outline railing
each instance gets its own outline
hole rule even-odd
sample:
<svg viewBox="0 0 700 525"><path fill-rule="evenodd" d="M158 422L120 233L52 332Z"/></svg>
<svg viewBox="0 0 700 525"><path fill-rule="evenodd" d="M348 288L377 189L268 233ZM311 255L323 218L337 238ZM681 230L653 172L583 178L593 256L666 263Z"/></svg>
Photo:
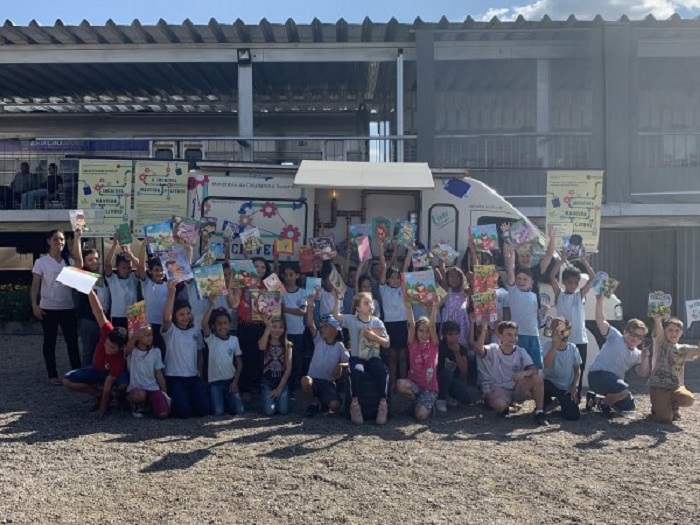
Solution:
<svg viewBox="0 0 700 525"><path fill-rule="evenodd" d="M691 133L655 132L639 132L638 137L638 159L640 168L675 168L700 167L700 132Z"/></svg>
<svg viewBox="0 0 700 525"><path fill-rule="evenodd" d="M478 169L587 169L596 168L593 153L593 135L587 131L577 133L532 133L498 134L438 135L435 139L435 159L437 167L464 167Z"/></svg>

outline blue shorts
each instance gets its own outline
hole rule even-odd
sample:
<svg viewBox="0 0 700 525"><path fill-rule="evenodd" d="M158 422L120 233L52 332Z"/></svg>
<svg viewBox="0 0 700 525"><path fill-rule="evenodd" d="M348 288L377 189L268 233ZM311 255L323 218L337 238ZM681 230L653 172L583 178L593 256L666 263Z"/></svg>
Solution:
<svg viewBox="0 0 700 525"><path fill-rule="evenodd" d="M543 369L543 364L542 351L539 336L518 335L518 345L526 350L528 354L531 358L535 366L539 369Z"/></svg>
<svg viewBox="0 0 700 525"><path fill-rule="evenodd" d="M109 374L106 372L98 370L91 365L67 372L64 376L64 378L73 383L80 384L88 384L92 385L103 384L106 380ZM123 371L115 380L115 386L120 385L129 385L129 376L128 371Z"/></svg>
<svg viewBox="0 0 700 525"><path fill-rule="evenodd" d="M588 380L589 388L597 394L601 395L614 394L622 392L628 389L629 385L621 378L612 372L602 371L593 371L588 373ZM626 398L615 404L615 407L621 410L628 411L635 410L635 401L634 396L630 393Z"/></svg>

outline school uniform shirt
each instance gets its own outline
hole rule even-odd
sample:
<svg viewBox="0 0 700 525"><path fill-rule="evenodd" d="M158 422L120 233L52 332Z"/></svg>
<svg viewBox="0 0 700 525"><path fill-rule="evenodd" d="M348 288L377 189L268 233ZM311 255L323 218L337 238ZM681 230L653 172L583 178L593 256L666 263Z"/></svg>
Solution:
<svg viewBox="0 0 700 525"><path fill-rule="evenodd" d="M423 390L438 392L437 370L438 364L438 344L429 341L424 343L420 342L416 336L409 346L409 366L408 379Z"/></svg>
<svg viewBox="0 0 700 525"><path fill-rule="evenodd" d="M141 283L142 293L145 301L147 321L151 324L161 325L163 322L163 312L165 304L167 300L168 293L167 282L163 281L159 284L147 276Z"/></svg>
<svg viewBox="0 0 700 525"><path fill-rule="evenodd" d="M166 345L167 351L165 357L165 375L169 376L186 377L193 377L198 375L197 360L197 343L196 338L198 330L194 327L184 330L177 328L173 323L166 332L161 332Z"/></svg>
<svg viewBox="0 0 700 525"><path fill-rule="evenodd" d="M503 321L504 312L504 308L509 308L508 297L508 292L505 288L497 288L495 293L496 297L496 305L498 313L498 319Z"/></svg>
<svg viewBox="0 0 700 525"><path fill-rule="evenodd" d="M142 350L137 347L126 357L130 378L129 386L127 390L130 391L135 388L143 389L150 392L161 390L155 376L155 372L164 368L161 356L161 351L157 348L153 347L148 350Z"/></svg>
<svg viewBox="0 0 700 525"><path fill-rule="evenodd" d="M228 339L221 339L212 332L209 336L204 339L208 346L209 351L208 378L209 382L230 380L235 377L236 371L234 361L235 357L240 357L242 354L239 343L238 338L234 336L229 336Z"/></svg>
<svg viewBox="0 0 700 525"><path fill-rule="evenodd" d="M111 313L112 317L124 318L128 317L127 312L127 308L137 302L137 277L134 273L130 273L128 277L124 279L119 278L115 271L108 277L104 277L107 283L111 301Z"/></svg>
<svg viewBox="0 0 700 525"><path fill-rule="evenodd" d="M563 317L571 323L571 332L568 341L576 345L588 343L587 334L585 327L585 315L583 299L580 290L570 294L563 291L558 296L556 305L557 315Z"/></svg>
<svg viewBox="0 0 700 525"><path fill-rule="evenodd" d="M298 288L295 292L287 292L281 296L281 301L286 308L291 308L296 309L306 306L306 293L302 288ZM288 335L300 335L304 333L304 315L294 315L285 313L284 316Z"/></svg>
<svg viewBox="0 0 700 525"><path fill-rule="evenodd" d="M580 354L574 343L568 342L565 349L560 350L552 348L552 341L546 341L543 345L543 356L547 356L551 352L556 352L551 366L544 368L544 379L550 381L554 386L560 390L567 391L572 385L575 376L574 367L580 367L582 363Z"/></svg>
<svg viewBox="0 0 700 525"><path fill-rule="evenodd" d="M441 316L440 319L442 323L449 320L456 322L460 328L459 344L466 347L468 343L469 319L467 314L468 298L464 292L456 292L450 291L447 296L440 311Z"/></svg>
<svg viewBox="0 0 700 525"><path fill-rule="evenodd" d="M48 310L70 310L74 309L73 293L72 289L60 283L56 279L63 268L71 265L62 260L57 261L52 257L48 255L44 255L37 260L33 266L32 273L41 277L40 296L39 306L43 309Z"/></svg>
<svg viewBox="0 0 700 525"><path fill-rule="evenodd" d="M384 323L406 321L407 319L405 307L405 297L403 287L400 286L395 288L385 284L379 286L379 290L384 314Z"/></svg>
<svg viewBox="0 0 700 525"><path fill-rule="evenodd" d="M500 345L492 343L484 346L486 352L482 359L487 377L484 378L483 384L504 389L511 390L515 388L515 383L512 379L512 374L523 371L526 367L534 365L526 350L521 347L516 346L511 354L504 353Z"/></svg>
<svg viewBox="0 0 700 525"><path fill-rule="evenodd" d="M111 377L117 378L126 368L126 362L123 351L119 350L116 354L107 354L105 350L105 343L108 336L114 329L110 322L106 322L101 328L98 342L93 359L93 367L100 372L106 372Z"/></svg>
<svg viewBox="0 0 700 525"><path fill-rule="evenodd" d="M697 347L691 345L679 344L672 344L667 341L662 331L654 340L654 353L650 378L650 386L660 388L675 390L684 385L684 373L686 361L691 357L690 355Z"/></svg>
<svg viewBox="0 0 700 525"><path fill-rule="evenodd" d="M76 311L78 318L96 322L96 319L93 312L87 295L81 293L77 297ZM102 286L94 286L93 289L97 296L104 312L109 310L111 302L109 290L104 281Z"/></svg>
<svg viewBox="0 0 700 525"><path fill-rule="evenodd" d="M380 356L380 344L367 341L364 337L365 330L371 330L381 337L387 337L386 329L383 322L378 318L373 316L366 322L362 320L356 315L346 315L342 317L342 326L348 330L350 341L350 356L367 360L371 358Z"/></svg>
<svg viewBox="0 0 700 525"><path fill-rule="evenodd" d="M308 371L308 376L314 379L318 379L335 382L335 371L338 364L349 362L349 355L345 347L342 342L338 341L332 344L328 344L323 338L319 329L314 339L314 350Z"/></svg>
<svg viewBox="0 0 700 525"><path fill-rule="evenodd" d="M510 309L511 318L518 326L518 335L529 336L539 336L538 317L538 310L537 295L531 291L523 292L515 285L508 285L508 301Z"/></svg>
<svg viewBox="0 0 700 525"><path fill-rule="evenodd" d="M642 352L638 349L630 350L627 345L621 333L615 327L610 326L606 341L590 367L588 372L604 371L613 373L619 378L624 379L626 372L633 367L641 363Z"/></svg>
<svg viewBox="0 0 700 525"><path fill-rule="evenodd" d="M438 349L438 373L444 369L446 360L456 363L456 358L454 354L447 344L445 340L441 340ZM468 350L466 346L460 345L459 346L460 355L466 357Z"/></svg>

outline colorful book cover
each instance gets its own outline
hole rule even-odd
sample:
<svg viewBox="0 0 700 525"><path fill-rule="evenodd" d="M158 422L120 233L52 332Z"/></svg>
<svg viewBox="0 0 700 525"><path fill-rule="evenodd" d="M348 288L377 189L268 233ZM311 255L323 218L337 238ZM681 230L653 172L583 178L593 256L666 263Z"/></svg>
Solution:
<svg viewBox="0 0 700 525"><path fill-rule="evenodd" d="M498 287L498 278L499 276L497 271L495 265L479 265L474 267L473 288L473 293L478 294L496 290Z"/></svg>
<svg viewBox="0 0 700 525"><path fill-rule="evenodd" d="M671 295L661 291L657 291L649 294L648 301L648 317L654 317L659 316L665 319L670 317L671 315L672 296Z"/></svg>
<svg viewBox="0 0 700 525"><path fill-rule="evenodd" d="M436 294L440 302L444 301L444 299L448 296L448 292L441 286L440 285L436 285Z"/></svg>
<svg viewBox="0 0 700 525"><path fill-rule="evenodd" d="M217 295L227 295L228 292L227 288L222 264L214 264L210 265L193 268L193 272L196 285L197 294L199 299L207 299L213 293Z"/></svg>
<svg viewBox="0 0 700 525"><path fill-rule="evenodd" d="M215 233L217 229L218 220L216 217L208 216L202 218L200 222L200 235L203 237L209 237Z"/></svg>
<svg viewBox="0 0 700 525"><path fill-rule="evenodd" d="M284 295L286 292L286 290L278 275L276 273L272 273L266 278L262 280L267 290L272 291L276 291L280 293L280 295Z"/></svg>
<svg viewBox="0 0 700 525"><path fill-rule="evenodd" d="M379 343L373 341L369 341L364 337L365 331L369 331L378 335L380 335L380 330L376 328L360 328L358 338L359 345L358 352L358 357L363 360L368 360L375 357L380 357L381 352Z"/></svg>
<svg viewBox="0 0 700 525"><path fill-rule="evenodd" d="M327 236L311 238L309 239L309 243L314 253L314 256L323 260L331 260L334 258L336 249L335 244L334 237L332 236Z"/></svg>
<svg viewBox="0 0 700 525"><path fill-rule="evenodd" d="M406 297L414 304L431 304L436 296L437 290L433 270L426 270L417 272L407 272L403 274Z"/></svg>
<svg viewBox="0 0 700 525"><path fill-rule="evenodd" d="M241 260L234 260L230 261L232 272L232 279L241 287L249 288L257 286L259 283L259 276L253 262L250 260L245 259Z"/></svg>
<svg viewBox="0 0 700 525"><path fill-rule="evenodd" d="M123 223L115 226L115 235L119 243L123 245L128 245L133 242L133 238L131 230L131 227L129 223Z"/></svg>
<svg viewBox="0 0 700 525"><path fill-rule="evenodd" d="M152 253L168 251L175 243L172 226L170 222L164 222L153 224L143 226L144 237L150 237L154 240L149 246Z"/></svg>
<svg viewBox="0 0 700 525"><path fill-rule="evenodd" d="M277 255L294 255L294 243L293 239L289 238L275 238L273 246L273 253Z"/></svg>
<svg viewBox="0 0 700 525"><path fill-rule="evenodd" d="M282 317L282 307L280 294L276 291L258 290L251 290L252 318L253 321L263 321L267 318L270 317L274 319Z"/></svg>
<svg viewBox="0 0 700 525"><path fill-rule="evenodd" d="M448 265L454 265L456 261L459 256L459 252L458 252L448 244L441 243L437 243L431 250L434 256L445 262Z"/></svg>
<svg viewBox="0 0 700 525"><path fill-rule="evenodd" d="M359 261L363 262L372 258L371 246L369 237L365 236L361 236L356 239L358 244L357 245Z"/></svg>
<svg viewBox="0 0 700 525"><path fill-rule="evenodd" d="M384 217L373 217L371 225L371 238L376 242L381 243L385 243L392 238L393 226L392 221Z"/></svg>
<svg viewBox="0 0 700 525"><path fill-rule="evenodd" d="M223 223L223 237L226 239L230 239L235 238L238 234L240 229L238 223L226 220Z"/></svg>
<svg viewBox="0 0 700 525"><path fill-rule="evenodd" d="M176 245L167 251L160 254L160 259L168 280L174 280L178 282L182 282L188 280L193 279L194 275L189 262L187 253L181 246Z"/></svg>
<svg viewBox="0 0 700 525"><path fill-rule="evenodd" d="M548 224L548 228L550 229L550 235L555 239L557 247L563 247L567 238L573 235L573 223L570 222L566 223L556 223Z"/></svg>
<svg viewBox="0 0 700 525"><path fill-rule="evenodd" d="M307 295L315 294L317 300L320 295L322 287L322 279L315 277L306 277L305 291Z"/></svg>
<svg viewBox="0 0 700 525"><path fill-rule="evenodd" d="M199 237L200 227L200 223L198 220L190 218L185 218L174 216L173 219L173 228L175 239L179 241L181 244L194 245Z"/></svg>
<svg viewBox="0 0 700 525"><path fill-rule="evenodd" d="M485 225L471 226L471 233L475 249L479 252L483 252L490 253L499 249L497 228L496 224L489 224Z"/></svg>
<svg viewBox="0 0 700 525"><path fill-rule="evenodd" d="M586 256L586 251L583 243L583 239L581 235L573 234L568 236L564 237L563 242L563 249L569 261L570 260L574 260L581 259Z"/></svg>
<svg viewBox="0 0 700 525"><path fill-rule="evenodd" d="M349 226L348 231L348 239L351 245L357 245L357 238L363 236L367 237L371 236L371 224L354 224Z"/></svg>
<svg viewBox="0 0 700 525"><path fill-rule="evenodd" d="M314 252L312 248L308 246L300 246L298 256L299 254L300 271L303 273L309 273L314 272L315 267L314 260Z"/></svg>
<svg viewBox="0 0 700 525"><path fill-rule="evenodd" d="M257 227L251 227L239 232L239 236L242 243L245 251L251 252L262 246L261 234Z"/></svg>
<svg viewBox="0 0 700 525"><path fill-rule="evenodd" d="M518 246L531 243L534 240L538 240L538 235L536 230L532 224L523 219L521 219L514 222L508 226L504 224L503 235L504 242L514 246Z"/></svg>
<svg viewBox="0 0 700 525"><path fill-rule="evenodd" d="M213 254L216 259L220 259L224 257L225 255L225 245L222 243L217 243L211 243L208 248L211 253Z"/></svg>
<svg viewBox="0 0 700 525"><path fill-rule="evenodd" d="M397 241L401 244L406 247L412 247L416 240L417 229L417 225L409 221L405 220L399 222L397 228L398 233L397 237Z"/></svg>
<svg viewBox="0 0 700 525"><path fill-rule="evenodd" d="M595 275L590 287L596 295L602 295L607 298L610 298L615 292L619 284L619 282L615 279L610 277L606 272L598 271Z"/></svg>
<svg viewBox="0 0 700 525"><path fill-rule="evenodd" d="M204 266L208 266L216 264L218 258L215 252L210 249L206 249L201 255L195 262L192 266L195 267Z"/></svg>
<svg viewBox="0 0 700 525"><path fill-rule="evenodd" d="M127 308L128 326L128 333L130 337L141 330L149 327L146 315L146 310L145 301L141 301L132 305Z"/></svg>
<svg viewBox="0 0 700 525"><path fill-rule="evenodd" d="M430 254L427 250L423 249L412 250L412 264L414 269L426 268L430 266Z"/></svg>
<svg viewBox="0 0 700 525"><path fill-rule="evenodd" d="M90 231L87 223L86 216L85 212L81 209L77 209L75 210L69 210L69 218L73 232L78 229L82 231Z"/></svg>
<svg viewBox="0 0 700 525"><path fill-rule="evenodd" d="M494 322L497 320L498 314L496 302L496 295L494 290L486 292L472 295L472 302L474 309L475 316L478 322Z"/></svg>
<svg viewBox="0 0 700 525"><path fill-rule="evenodd" d="M330 274L328 278L332 287L334 288L337 297L341 299L344 297L347 290L347 285L343 280L339 272L333 267Z"/></svg>

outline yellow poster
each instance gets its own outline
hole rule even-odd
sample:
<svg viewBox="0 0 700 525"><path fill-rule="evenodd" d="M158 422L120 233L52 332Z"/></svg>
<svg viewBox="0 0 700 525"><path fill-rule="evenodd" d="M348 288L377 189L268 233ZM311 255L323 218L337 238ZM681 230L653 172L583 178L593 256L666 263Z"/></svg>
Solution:
<svg viewBox="0 0 700 525"><path fill-rule="evenodd" d="M112 237L118 225L130 221L130 204L132 181L132 160L102 160L80 159L79 164L79 174L77 207L84 210L88 220L89 236L100 237Z"/></svg>
<svg viewBox="0 0 700 525"><path fill-rule="evenodd" d="M185 216L187 212L187 194L188 166L187 162L145 160L135 162L134 208L134 222L133 229L138 234L142 234L142 229L144 225L159 223L170 220L173 215Z"/></svg>
<svg viewBox="0 0 700 525"><path fill-rule="evenodd" d="M603 171L549 171L547 179L546 226L554 225L573 224L573 233L581 236L583 240L583 245L588 253L597 253L600 232L603 184Z"/></svg>

